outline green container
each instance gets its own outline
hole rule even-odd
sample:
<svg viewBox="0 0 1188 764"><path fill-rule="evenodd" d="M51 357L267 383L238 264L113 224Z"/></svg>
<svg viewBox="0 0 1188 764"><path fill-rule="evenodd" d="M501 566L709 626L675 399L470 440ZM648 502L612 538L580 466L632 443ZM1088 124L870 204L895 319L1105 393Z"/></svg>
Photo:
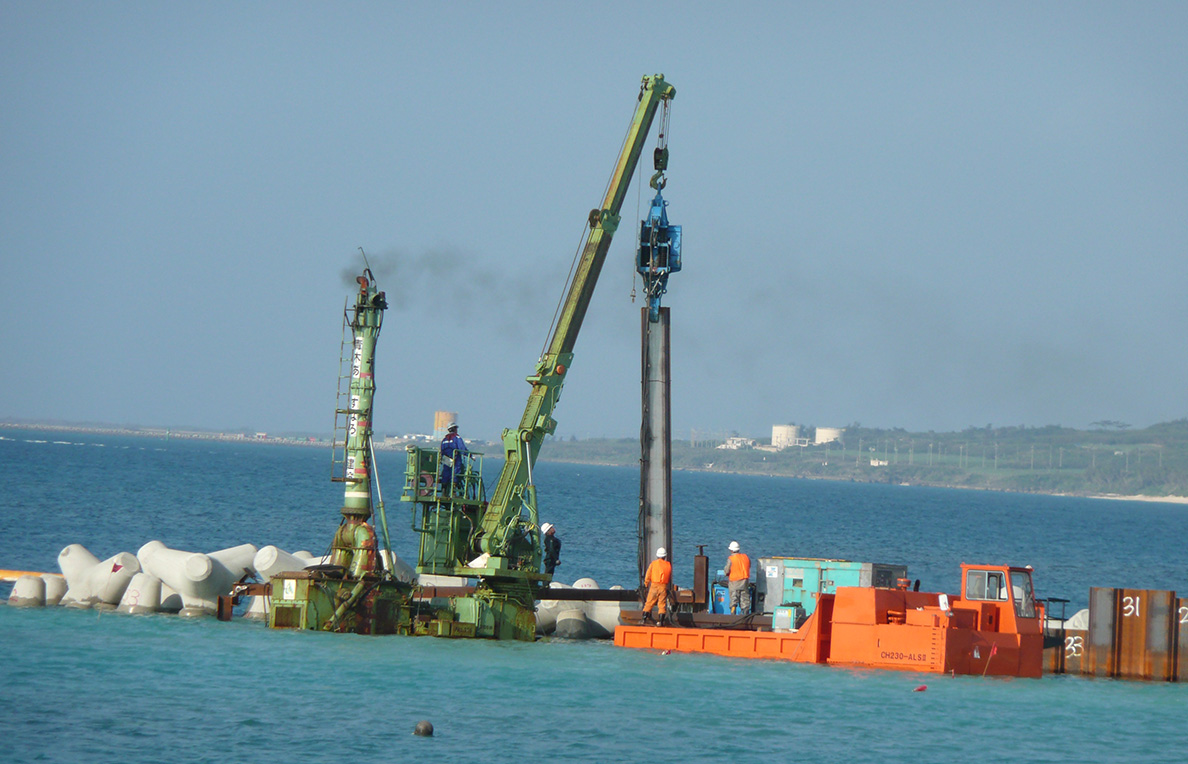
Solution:
<svg viewBox="0 0 1188 764"><path fill-rule="evenodd" d="M782 606L797 606L803 609L805 618L815 611L819 594L835 594L838 587L862 587L895 588L899 580L907 577L907 566L825 559L776 557L766 557L758 559L757 592L762 612L771 614Z"/></svg>

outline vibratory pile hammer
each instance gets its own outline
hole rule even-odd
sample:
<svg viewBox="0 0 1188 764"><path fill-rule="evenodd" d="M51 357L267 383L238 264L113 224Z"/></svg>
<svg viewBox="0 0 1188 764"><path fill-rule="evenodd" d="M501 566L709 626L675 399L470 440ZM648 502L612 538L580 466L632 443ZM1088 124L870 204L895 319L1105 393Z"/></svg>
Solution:
<svg viewBox="0 0 1188 764"><path fill-rule="evenodd" d="M681 226L669 224L667 212L668 202L663 199L662 190L664 183L663 172L667 165L668 149L656 149L657 172L651 182L656 191L646 218L640 224L640 234L636 268L643 281L649 320L653 324L660 321L661 298L667 291L668 276L681 270Z"/></svg>

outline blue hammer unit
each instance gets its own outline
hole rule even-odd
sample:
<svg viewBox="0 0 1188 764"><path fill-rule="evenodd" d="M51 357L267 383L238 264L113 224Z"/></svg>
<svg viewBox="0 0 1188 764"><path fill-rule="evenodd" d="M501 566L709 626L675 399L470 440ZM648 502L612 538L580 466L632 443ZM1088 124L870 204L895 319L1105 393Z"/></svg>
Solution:
<svg viewBox="0 0 1188 764"><path fill-rule="evenodd" d="M647 218L641 222L640 235L640 245L637 258L637 270L642 276L648 303L650 323L659 322L660 298L666 292L668 275L681 270L681 226L669 224L666 210L667 204L658 188L650 208Z"/></svg>

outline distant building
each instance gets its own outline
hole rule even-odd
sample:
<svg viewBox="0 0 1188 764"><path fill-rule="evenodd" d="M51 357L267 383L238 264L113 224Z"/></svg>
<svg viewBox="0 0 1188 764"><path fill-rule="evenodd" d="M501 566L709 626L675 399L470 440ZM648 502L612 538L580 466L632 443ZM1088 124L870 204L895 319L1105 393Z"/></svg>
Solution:
<svg viewBox="0 0 1188 764"><path fill-rule="evenodd" d="M795 425L774 425L772 428L772 446L779 449L786 448L795 445L795 441L800 437L799 432L799 426Z"/></svg>
<svg viewBox="0 0 1188 764"><path fill-rule="evenodd" d="M435 411L434 422L433 438L439 440L443 439L447 433L447 429L450 423L457 422L458 416L458 412L444 411Z"/></svg>
<svg viewBox="0 0 1188 764"><path fill-rule="evenodd" d="M756 441L752 439L740 437L729 437L726 442L716 447L721 450L736 450L753 449L756 445Z"/></svg>
<svg viewBox="0 0 1188 764"><path fill-rule="evenodd" d="M843 428L822 427L817 427L815 431L815 444L819 445L840 440L841 436L843 432Z"/></svg>
<svg viewBox="0 0 1188 764"><path fill-rule="evenodd" d="M797 425L774 425L772 429L772 448L779 450L795 446L805 447L809 444L809 440L800 436L800 427Z"/></svg>

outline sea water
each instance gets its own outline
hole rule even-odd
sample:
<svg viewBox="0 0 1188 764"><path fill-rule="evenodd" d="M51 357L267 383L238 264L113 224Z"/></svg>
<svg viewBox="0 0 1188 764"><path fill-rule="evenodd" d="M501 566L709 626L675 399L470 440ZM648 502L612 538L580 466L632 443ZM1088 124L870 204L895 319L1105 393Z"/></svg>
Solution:
<svg viewBox="0 0 1188 764"><path fill-rule="evenodd" d="M1188 760L1188 686L1048 675L1037 681L837 669L801 664L619 649L607 643L542 640L534 644L273 631L253 622L0 607L0 761L122 762L391 761L845 761L1180 762ZM960 562L1032 564L1038 596L1069 598L1071 611L1086 605L1090 585L1188 590L1188 509L1183 506L702 473L674 474L674 558L678 581L688 584L695 545L704 544L713 569L721 566L731 539L753 556L792 555L906 564L923 589L956 592ZM324 551L337 524L342 485L330 483L330 454L321 448L0 429L0 568L54 570L60 548L77 541L102 559L156 538L175 548L210 551L242 543ZM581 576L630 587L636 582L637 470L541 462L535 469L543 519L555 523L564 543L557 578L568 583ZM409 511L399 502L403 453L381 451L377 458L393 545L405 559L416 559ZM422 718L435 724L433 738L413 737L412 728ZM487 481L492 486L499 462L490 460Z"/></svg>

